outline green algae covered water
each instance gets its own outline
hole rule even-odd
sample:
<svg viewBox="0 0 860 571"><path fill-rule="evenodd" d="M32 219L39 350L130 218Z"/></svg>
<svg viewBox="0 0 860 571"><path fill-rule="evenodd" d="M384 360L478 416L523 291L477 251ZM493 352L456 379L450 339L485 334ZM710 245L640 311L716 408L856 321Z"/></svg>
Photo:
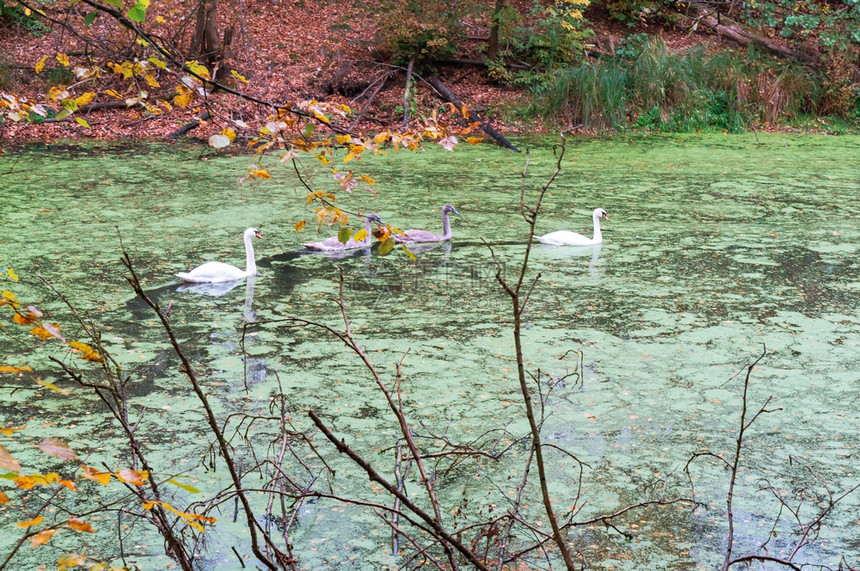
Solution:
<svg viewBox="0 0 860 571"><path fill-rule="evenodd" d="M656 497L655 487L702 503L635 510L608 528L600 524L574 528L569 541L594 569L710 569L721 565L725 553L727 471L714 456L701 456L684 471L691 454L706 452L732 459L738 429L744 366L766 353L751 375L750 416L772 397L747 434L736 491L734 555L756 553L788 558L798 539L796 522L780 514L779 493L809 523L823 504L860 483L857 436L860 425L860 201L860 138L849 137L709 135L570 140L561 175L545 198L538 233L564 229L590 234L590 213L596 206L608 210L602 246L586 248L534 247L528 277L540 276L524 317L524 351L547 399L543 442L564 448L586 463L578 501L579 470L567 456L549 451L552 492L561 513L579 509L573 521L584 521ZM305 410L313 409L380 470L391 473L396 423L368 374L343 346L315 328L286 329L271 321L294 315L341 328L337 297L339 271L355 334L389 384L403 353L404 405L418 433L433 432L462 443L505 426L512 441L527 430L516 378L509 302L497 284L487 242L513 280L524 250L527 228L517 212L524 156L487 145L379 156L354 167L378 181L378 197L361 190L341 198L344 208L377 212L388 224L441 231L440 206L456 205L452 243L419 249L415 262L398 251L382 259L373 249L342 256L311 254L300 245L336 233L328 228L317 234L303 189L291 172L272 160L273 180L239 184L249 160L184 146L143 145L132 147L50 146L7 152L4 163L0 264L21 278L2 285L72 334L75 318L43 279L73 303L85 321L99 324L104 344L132 377L130 388L155 473L185 477L207 499L226 485L224 469L210 469L209 444L200 411L153 314L132 294L120 263L120 236L147 290L164 307L172 303L171 321L224 420L235 414L267 415L274 396L283 390L295 429L314 432ZM68 470L70 465L48 462L27 444L48 436L63 436L88 464L120 469L130 461L114 425L95 396L66 382L48 355L76 360L48 342L28 338L7 312L0 327L0 365L31 366L35 371L3 375L0 425L27 427L0 441L24 466L22 473ZM405 562L391 554L390 532L369 509L320 500L302 503L290 535L299 568L394 569ZM516 445L498 462L465 463L437 477L446 514L468 497L474 509L505 509L524 467L526 449ZM818 541L798 551L795 563L860 566L860 496L842 498L820 529ZM244 265L241 235L251 225L265 236L254 243L260 276L231 288L179 288L174 275L209 259ZM246 534L230 507L207 534L200 568L237 568L236 552L249 553ZM336 470L335 489L341 495L391 503L318 435L313 441ZM140 524L121 531L128 563L150 570L167 567L161 540ZM534 197L553 169L552 140L520 141L532 151L525 194ZM62 552L82 549L80 536L57 532L50 547L22 550L16 569L53 563ZM100 514L95 539L85 538L91 552L116 557L116 520ZM3 553L19 536L14 524L33 516L5 509ZM524 516L546 528L534 488ZM324 168L306 167L314 187L332 190ZM552 553L526 562L533 568L559 567ZM67 396L37 385L36 378L73 390ZM293 461L282 466L289 473L322 469ZM261 433L258 455L275 454ZM80 497L103 493L84 481ZM573 372L583 373L557 385L548 380ZM298 234L293 226L304 218L312 222ZM9 481L1 489L12 497L19 493Z"/></svg>

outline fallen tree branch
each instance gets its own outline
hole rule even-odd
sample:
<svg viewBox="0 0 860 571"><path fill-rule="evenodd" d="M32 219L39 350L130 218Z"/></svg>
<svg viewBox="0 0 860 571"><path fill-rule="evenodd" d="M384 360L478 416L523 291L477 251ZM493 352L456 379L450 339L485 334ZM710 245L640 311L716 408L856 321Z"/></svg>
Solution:
<svg viewBox="0 0 860 571"><path fill-rule="evenodd" d="M470 121L474 123L480 123L481 129L495 140L501 145L516 152L521 151L485 121L479 118L474 112L467 108ZM432 75L426 78L426 82L430 85L447 101L455 105L460 112L462 112L464 105L455 94L446 87L437 76Z"/></svg>
<svg viewBox="0 0 860 571"><path fill-rule="evenodd" d="M192 130L200 126L204 120L208 120L211 116L210 112L206 111L198 118L186 124L179 129L175 131L167 136L169 138L174 139L186 134Z"/></svg>

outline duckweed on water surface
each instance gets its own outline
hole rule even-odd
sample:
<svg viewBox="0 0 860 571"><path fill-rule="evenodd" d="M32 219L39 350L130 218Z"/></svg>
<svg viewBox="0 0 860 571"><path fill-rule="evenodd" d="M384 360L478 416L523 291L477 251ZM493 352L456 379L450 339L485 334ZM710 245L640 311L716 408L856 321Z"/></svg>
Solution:
<svg viewBox="0 0 860 571"><path fill-rule="evenodd" d="M345 209L374 211L395 227L441 231L439 207L451 202L462 214L452 219L454 239L409 258L361 250L341 258L301 252L301 243L336 234L335 228L316 229L295 176L272 159L273 180L239 184L250 158L221 156L195 147L150 145L130 147L40 147L7 152L0 222L0 263L22 279L2 285L76 335L73 315L38 277L43 277L102 330L104 344L133 377L131 401L139 415L154 473L186 475L206 499L227 485L224 469L208 470L210 440L198 405L154 316L128 289L120 262L120 236L145 286L164 308L172 302L171 321L224 421L234 412L266 416L281 383L297 429L314 432L304 411L311 408L385 474L392 471L395 421L368 374L341 344L310 328L287 329L266 321L296 315L340 328L336 276L343 271L345 296L356 335L388 383L404 351L404 403L412 420L462 443L502 424L516 436L526 432L516 377L509 302L496 284L486 239L512 278L523 253L527 229L517 211L524 157L489 145L379 156L353 167L377 180L379 197L360 190L341 198ZM763 483L789 493L806 485L838 494L858 483L860 297L860 138L747 135L577 139L570 141L563 171L545 199L537 233L563 229L590 234L590 211L600 206L609 212L600 248L535 246L528 276L542 275L524 315L523 339L528 368L556 376L574 371L581 350L585 376L554 388L547 404L544 441L567 449L586 463L578 522L654 496L648 483L667 477L671 496L691 496L683 466L692 452L734 453L743 366L768 349L752 376L750 406L757 410L769 395L774 412L758 417L747 438L735 503L737 555L753 551L768 538L779 506ZM3 314L0 364L32 366L32 374L4 375L0 425L27 427L2 441L29 473L69 469L24 445L47 436L63 436L89 465L120 467L129 462L119 432L95 396L67 382L47 355L74 360L48 341L29 339ZM595 569L713 569L724 557L726 473L721 463L702 458L690 468L697 497L708 509L651 508L615 522L631 539L600 526L574 529L569 539ZM290 536L300 568L396 568L402 561L391 554L390 532L369 509L318 500L304 502ZM490 503L504 511L523 469L526 449L517 445L498 462L465 463L436 477L441 501L452 510L467 496L471 504L457 522L462 526ZM255 243L261 275L226 292L180 287L173 275L210 259L243 266L242 230L257 226L265 238ZM831 515L818 543L801 551L796 562L860 565L858 497L849 496ZM207 533L201 568L236 568L235 550L248 554L247 530L234 521L232 503ZM391 503L319 437L314 442L337 472L333 485L338 494ZM161 539L140 524L124 530L128 561L149 570L167 567ZM561 514L572 508L580 472L569 458L549 452L554 496ZM550 140L517 142L532 151L527 189L538 190L554 167ZM99 518L91 552L116 557L116 518ZM791 521L779 521L768 554L785 558L793 545ZM21 552L19 569L56 561L57 550L43 548ZM63 550L81 549L81 536L57 533L51 544ZM332 190L324 167L306 166L315 186ZM67 396L37 386L36 376L74 391ZM86 481L78 493L83 498L111 492ZM532 489L526 516L539 521L538 494ZM6 529L27 515L2 511ZM20 536L16 532L0 539L2 553ZM283 468L301 479L305 469L296 462ZM262 430L258 455L272 454ZM175 503L185 506L200 496L184 494ZM303 218L312 222L298 234L293 225ZM1 488L12 497L21 492L8 483Z"/></svg>

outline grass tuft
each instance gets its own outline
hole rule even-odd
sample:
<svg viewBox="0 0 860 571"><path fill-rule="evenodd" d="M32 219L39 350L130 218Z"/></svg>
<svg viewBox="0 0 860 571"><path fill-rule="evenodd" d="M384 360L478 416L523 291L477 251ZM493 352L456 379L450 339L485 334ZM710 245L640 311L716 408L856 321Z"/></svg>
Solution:
<svg viewBox="0 0 860 571"><path fill-rule="evenodd" d="M606 58L562 70L532 90L533 102L532 111L555 125L581 125L585 128L599 131L637 129L656 131L685 132L704 130L739 132L759 126L789 125L802 122L806 116L821 112L841 121L856 119L860 108L860 94L840 68L825 73L815 72L794 63L774 59L755 51L724 51L712 54L700 47L674 53L658 38L653 38L644 44L635 58Z"/></svg>

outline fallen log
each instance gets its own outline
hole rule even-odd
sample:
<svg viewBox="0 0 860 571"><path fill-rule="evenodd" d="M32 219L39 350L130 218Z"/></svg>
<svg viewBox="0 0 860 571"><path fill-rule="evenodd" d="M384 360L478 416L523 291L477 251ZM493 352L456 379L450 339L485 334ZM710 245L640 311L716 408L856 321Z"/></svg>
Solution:
<svg viewBox="0 0 860 571"><path fill-rule="evenodd" d="M516 152L521 151L485 121L480 118L469 108L469 120L474 123L480 123L481 128L485 133L493 138L501 145ZM426 78L426 82L430 85L447 101L455 105L461 112L464 106L457 96L446 87L436 75L432 75Z"/></svg>
<svg viewBox="0 0 860 571"><path fill-rule="evenodd" d="M752 44L759 46L773 54L783 58L792 59L812 65L821 65L822 61L819 55L795 49L769 38L752 33L746 30L737 23L725 18L716 18L712 16L704 15L693 19L693 26L702 25L714 32L730 39L744 46ZM730 22L724 25L723 20Z"/></svg>
<svg viewBox="0 0 860 571"><path fill-rule="evenodd" d="M207 111L202 114L199 118L189 122L184 125L179 129L166 136L172 139L177 138L200 126L202 122L210 118L211 114Z"/></svg>
<svg viewBox="0 0 860 571"><path fill-rule="evenodd" d="M118 109L129 108L131 107L124 101L117 100L115 101L111 101L95 102L79 107L76 113L79 115L93 111L105 109Z"/></svg>

